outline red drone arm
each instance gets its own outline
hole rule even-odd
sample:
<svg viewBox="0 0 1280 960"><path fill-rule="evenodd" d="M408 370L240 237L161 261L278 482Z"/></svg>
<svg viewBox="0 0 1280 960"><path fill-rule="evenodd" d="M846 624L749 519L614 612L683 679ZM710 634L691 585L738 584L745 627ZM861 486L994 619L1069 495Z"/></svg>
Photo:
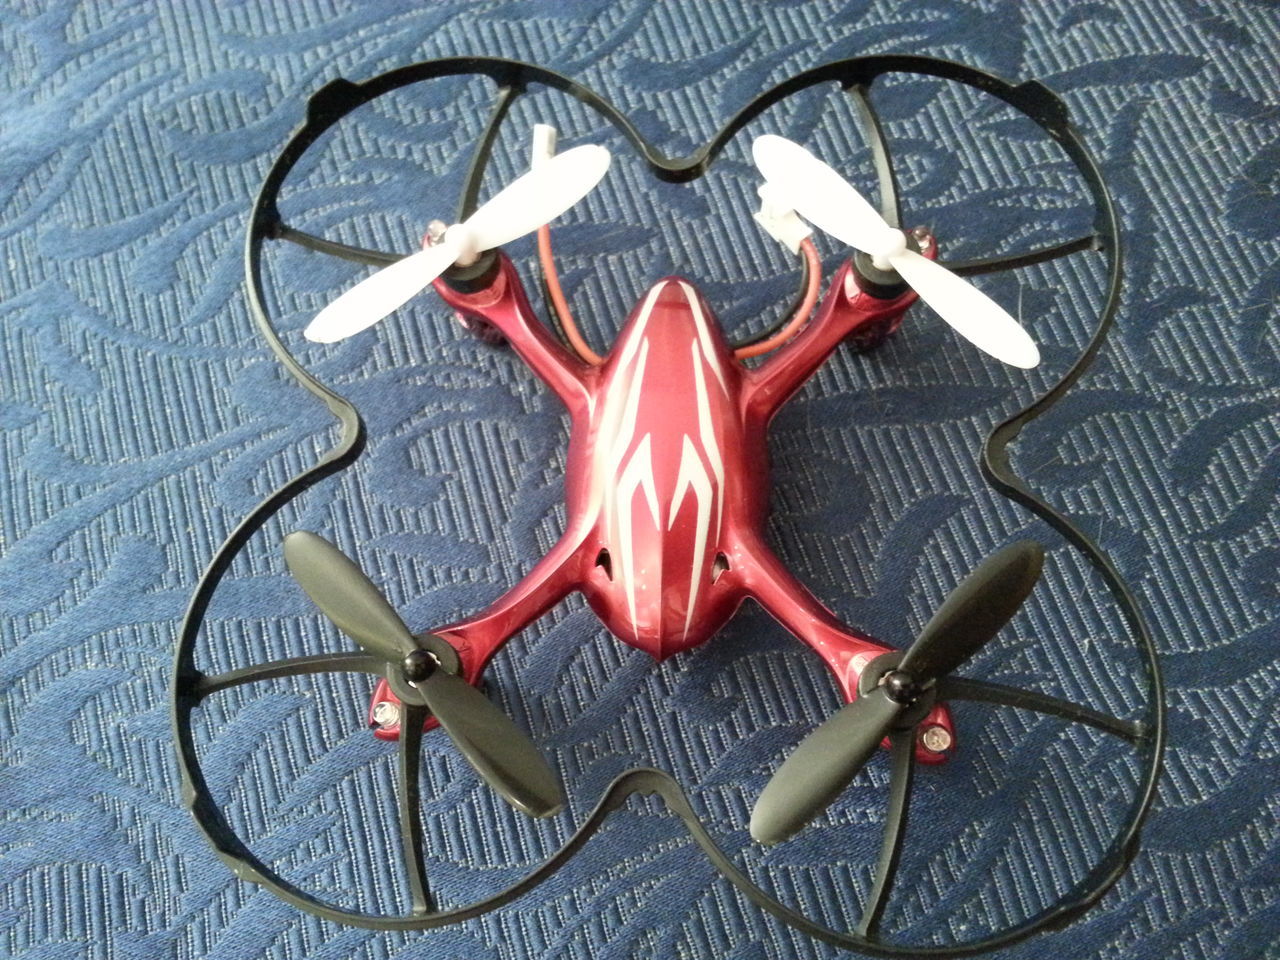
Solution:
<svg viewBox="0 0 1280 960"><path fill-rule="evenodd" d="M846 703L857 697L859 678L867 664L891 648L844 624L799 581L768 546L755 535L742 537L737 558L740 565L737 569L746 592L795 637L810 647L823 659L835 678ZM950 743L955 734L949 710L944 704L936 704L920 724L923 731L935 725L945 729ZM917 744L916 759L924 763L938 763L945 759L944 755Z"/></svg>
<svg viewBox="0 0 1280 960"><path fill-rule="evenodd" d="M588 382L592 375L592 367L569 352L553 335L532 310L522 284L510 259L500 251L495 251L498 262L493 280L485 289L465 294L451 287L443 277L434 280L434 287L443 299L456 311L467 318L496 328L531 369L565 404L575 416L588 408L590 398Z"/></svg>
<svg viewBox="0 0 1280 960"><path fill-rule="evenodd" d="M457 650L462 664L462 674L471 684L478 684L482 673L492 658L505 643L569 594L581 580L579 549L583 536L570 531L563 535L545 556L515 585L477 615L429 632L444 638ZM379 702L395 700L386 681L380 680L371 701L369 721L373 724L373 710ZM375 735L384 740L398 740L399 724L380 725L374 724ZM436 725L433 718L427 726Z"/></svg>
<svg viewBox="0 0 1280 960"><path fill-rule="evenodd" d="M883 299L864 292L857 285L852 261L846 261L837 271L815 317L800 333L771 356L758 368L748 373L747 403L752 414L763 418L766 423L781 407L821 366L845 339L858 332L867 333L879 327L891 327L917 298L910 289L892 299Z"/></svg>

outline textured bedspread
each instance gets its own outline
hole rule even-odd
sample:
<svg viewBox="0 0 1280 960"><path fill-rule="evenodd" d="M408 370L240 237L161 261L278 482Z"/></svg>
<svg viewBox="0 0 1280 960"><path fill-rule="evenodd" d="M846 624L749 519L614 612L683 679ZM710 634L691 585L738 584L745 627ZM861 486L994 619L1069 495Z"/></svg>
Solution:
<svg viewBox="0 0 1280 960"><path fill-rule="evenodd" d="M325 408L286 377L255 332L242 293L242 232L257 185L315 89L336 76L359 80L407 62L468 53L520 58L572 75L613 100L668 155L686 155L760 91L825 60L891 51L950 57L1016 80L1039 78L1063 97L1105 172L1126 229L1126 282L1113 336L1084 382L1012 446L1014 467L1108 550L1140 599L1167 671L1170 742L1159 797L1134 866L1090 915L1001 955L1106 960L1280 957L1280 497L1280 6L1207 0L811 2L349 3L338 0L145 4L0 1L0 957L51 958L805 958L843 955L763 915L719 877L658 800L631 800L563 875L495 914L429 933L382 933L321 922L236 879L212 856L179 796L167 706L176 630L195 583L219 544L258 501L327 451L337 435ZM1131 638L1101 582L1051 529L985 486L974 459L987 430L1062 375L1087 339L1104 279L1099 257L1087 254L978 281L1020 316L1044 348L1044 365L1029 375L988 361L917 306L891 344L867 356L841 352L774 422L772 543L803 580L847 622L900 646L952 586L985 552L1022 535L1049 546L1045 581L1026 611L967 671L1137 716L1144 698ZM300 339L306 319L365 269L277 243L266 263L276 321L301 361L363 411L370 447L354 467L312 489L256 535L215 597L197 659L211 670L346 647L285 575L278 542L294 527L323 532L357 555L417 629L477 610L530 567L561 530L565 423L555 401L510 354L467 337L431 295L366 334L323 348ZM530 824L492 798L438 734L425 739L428 868L444 903L461 906L515 880L567 838L616 774L638 764L672 770L719 841L773 894L838 927L852 923L876 854L889 763L877 757L817 828L766 854L748 841L745 817L771 769L839 701L818 660L751 604L716 639L660 665L612 639L576 597L515 639L490 670L489 691L542 746L565 780L571 806L547 825ZM955 760L917 774L918 801L887 934L932 943L1032 912L1086 870L1134 785L1133 752L1048 719L964 706ZM485 192L524 168L530 123L550 116L566 142L607 142L618 157L606 183L554 231L563 280L589 339L602 350L650 281L669 272L690 277L736 335L770 323L793 293L795 264L755 227L749 135L771 129L813 144L866 190L875 180L848 101L816 90L761 118L696 185L657 185L612 130L560 97L535 93L512 109ZM369 678L340 676L241 687L209 705L197 730L213 792L250 845L302 888L355 909L386 909L400 893L391 749L363 728ZM907 221L934 226L951 260L1016 251L1087 233L1092 215L1078 176L1037 130L978 96L907 80L877 91L901 172ZM448 214L493 90L478 80L395 97L335 130L286 187L280 207L296 226L356 244L405 251L428 218ZM510 250L532 282L531 243ZM823 240L828 270L842 252Z"/></svg>

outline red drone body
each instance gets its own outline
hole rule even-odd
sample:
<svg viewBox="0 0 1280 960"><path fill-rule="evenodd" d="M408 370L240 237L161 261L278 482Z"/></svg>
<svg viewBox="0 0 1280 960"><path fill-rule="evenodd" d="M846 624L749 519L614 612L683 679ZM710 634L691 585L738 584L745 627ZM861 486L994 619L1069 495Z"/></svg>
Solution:
<svg viewBox="0 0 1280 960"><path fill-rule="evenodd" d="M493 327L565 405L572 419L566 475L567 528L556 544L519 583L474 617L430 630L457 649L465 678L475 685L489 661L506 641L576 589L616 638L661 660L711 639L747 597L753 598L792 634L815 650L831 670L846 702L855 699L863 666L891 648L845 625L791 574L763 537L769 489L766 431L774 415L846 338L873 342L894 329L917 296L908 289L889 300L863 290L850 260L838 270L815 316L796 336L752 369L737 359L706 302L690 282L675 276L658 280L633 309L613 347L598 365L586 362L561 345L534 313L513 265L501 252L490 283L478 292L461 293L441 277L435 289L470 327ZM949 711L938 703L919 726L918 761L940 763L955 739ZM399 702L384 679L375 690L369 716L377 737L391 741L399 737L398 714L379 705ZM937 257L932 237L917 231L925 257Z"/></svg>

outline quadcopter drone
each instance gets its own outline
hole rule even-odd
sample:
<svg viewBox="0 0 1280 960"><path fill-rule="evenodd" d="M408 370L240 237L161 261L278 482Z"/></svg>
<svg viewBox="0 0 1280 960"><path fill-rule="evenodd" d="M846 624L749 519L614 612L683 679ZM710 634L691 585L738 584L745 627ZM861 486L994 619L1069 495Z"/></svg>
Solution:
<svg viewBox="0 0 1280 960"><path fill-rule="evenodd" d="M892 195L877 210L834 168L797 143L770 133L754 139L752 153L761 180L758 224L802 261L805 278L798 304L778 329L750 344L732 345L692 280L658 278L638 300L606 354L594 353L575 325L552 262L549 223L584 198L607 174L611 157L603 147L588 143L557 153L555 130L538 125L530 170L455 224L428 223L421 250L385 265L324 308L305 329L307 339L330 343L361 332L432 287L466 330L489 343L505 343L567 408L571 424L565 481L567 524L560 538L523 578L484 609L458 622L411 630L355 562L314 532L294 531L282 541L288 571L320 610L362 649L357 653L308 657L208 677L193 669L188 646L180 649L174 699L181 760L193 811L220 854L244 877L268 885L296 904L334 918L377 927L425 927L480 911L437 911L424 872L418 784L423 733L438 725L486 783L517 809L537 818L553 815L566 805L562 785L531 739L478 689L487 666L502 646L574 591L580 593L613 637L661 661L710 641L749 597L822 659L846 702L787 757L753 805L749 834L762 845L777 844L800 831L832 803L883 745L890 747L893 775L884 846L856 933L833 932L771 900L717 851L669 776L633 770L614 789L662 793L725 875L765 908L824 940L881 954L907 951L877 936L904 833L911 766L944 763L959 738L947 700L983 700L1055 714L1140 744L1162 745L1162 703L1147 720L1125 720L1037 693L954 676L1017 612L1040 578L1044 549L1032 540L1017 541L992 554L956 587L909 647L899 651L843 623L799 581L766 542L768 427L775 414L842 344L868 351L894 332L917 299L923 300L964 339L1007 364L1026 369L1039 363L1039 349L1021 325L1001 306L939 261L939 244L928 228L902 229ZM413 909L405 916L375 918L325 906L276 877L225 829L201 781L186 723L197 702L216 691L266 677L327 670L364 672L378 677L367 712L375 737L398 742L401 831ZM1150 783L1102 874L1053 911L977 945L979 949L1020 938L1095 901L1124 867L1149 799ZM802 78L869 76L909 60L911 69L1004 91L993 77L927 58L871 58L823 67ZM536 232L539 258L560 329L549 328L538 316L503 245ZM385 75L359 89L343 81L314 98L308 122L322 127L353 105L408 81L406 75ZM616 802L606 798L580 834L542 869L480 907L487 909L528 889L570 856ZM852 250L822 293L822 266L811 237L815 227ZM319 471L266 503L225 559L281 504L319 477ZM518 64L538 82L555 82L603 111L600 99L555 74ZM1022 85L1021 101L1038 104L1047 124L1060 101ZM471 59L453 65L509 78L510 62ZM333 396L302 370L271 335L287 367L328 402ZM285 170L317 135L313 132L289 147ZM1045 505L1041 513L1073 537L1075 528ZM762 108L754 105L725 129L727 137ZM1098 550L1079 534L1075 541L1115 574ZM333 252L342 246L313 237L306 245ZM192 601L195 630L208 593ZM715 152L688 166L699 174ZM446 74L441 61L418 67ZM1000 480L998 457L987 466Z"/></svg>

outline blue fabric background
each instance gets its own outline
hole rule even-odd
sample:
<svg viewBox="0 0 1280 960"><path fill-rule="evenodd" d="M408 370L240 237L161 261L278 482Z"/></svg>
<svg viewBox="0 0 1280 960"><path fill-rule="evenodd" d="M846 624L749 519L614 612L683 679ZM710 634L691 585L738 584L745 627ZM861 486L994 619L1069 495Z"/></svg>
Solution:
<svg viewBox="0 0 1280 960"><path fill-rule="evenodd" d="M1150 616L1170 682L1171 744L1160 798L1135 866L1096 911L1068 929L1007 950L1008 958L1280 957L1278 706L1280 275L1280 9L1269 3L1150 0L1058 2L520 3L2 3L0 7L0 692L0 955L16 958L776 958L837 956L743 904L656 804L633 801L564 876L497 915L429 934L382 934L324 923L236 880L210 854L177 796L166 692L177 623L203 564L250 506L333 442L328 415L282 374L255 335L241 295L241 231L258 182L315 88L336 75L359 80L405 62L463 52L519 57L571 74L616 100L667 153L685 154L760 90L826 59L887 51L942 55L1058 90L1104 166L1128 232L1127 284L1113 340L1081 388L1018 442L1014 463L1112 551ZM774 424L774 543L807 582L848 621L900 644L979 556L1016 535L1040 535L1052 548L1046 580L1026 612L971 672L1080 698L1123 715L1142 709L1135 662L1114 607L1068 548L982 484L972 458L988 426L1062 373L1086 338L1101 272L1090 257L983 281L1028 322L1045 349L1045 366L1028 376L979 358L918 307L893 343L870 357L838 356ZM297 334L309 316L362 271L290 249L270 261L281 326L302 358L363 410L371 448L356 467L310 492L256 538L215 600L199 660L212 669L343 646L285 577L277 550L282 531L300 526L328 534L358 555L418 628L482 606L530 565L560 529L561 412L515 360L461 335L432 299L339 347L306 346ZM753 608L704 648L660 666L612 640L575 600L514 641L495 666L490 688L557 762L573 798L569 812L539 828L496 805L446 746L429 738L427 802L432 876L447 903L463 903L512 880L564 838L615 774L640 762L673 769L729 847L753 855L752 876L835 925L869 880L886 770L878 758L820 826L761 861L744 840L745 814L773 764L837 702L815 659ZM1124 749L1054 723L965 708L962 751L944 771L924 771L894 932L929 940L1035 910L1104 843L1134 772ZM342 677L240 690L211 705L200 734L214 791L253 847L313 892L371 910L396 893L389 751L360 728L368 680ZM566 135L614 145L619 159L606 184L555 232L567 289L599 348L650 279L677 270L701 285L728 328L757 328L790 293L794 266L750 224L754 182L742 136L710 176L690 188L653 185L610 133L565 103L516 109L488 189L523 167L528 123L550 113ZM952 257L1019 249L1087 230L1089 207L1068 166L1011 114L907 84L885 92L910 221L933 223ZM406 248L427 217L445 214L488 101L482 84L362 113L303 168L281 205L298 226L387 249ZM870 168L848 113L813 94L759 124L810 141L868 189Z"/></svg>

